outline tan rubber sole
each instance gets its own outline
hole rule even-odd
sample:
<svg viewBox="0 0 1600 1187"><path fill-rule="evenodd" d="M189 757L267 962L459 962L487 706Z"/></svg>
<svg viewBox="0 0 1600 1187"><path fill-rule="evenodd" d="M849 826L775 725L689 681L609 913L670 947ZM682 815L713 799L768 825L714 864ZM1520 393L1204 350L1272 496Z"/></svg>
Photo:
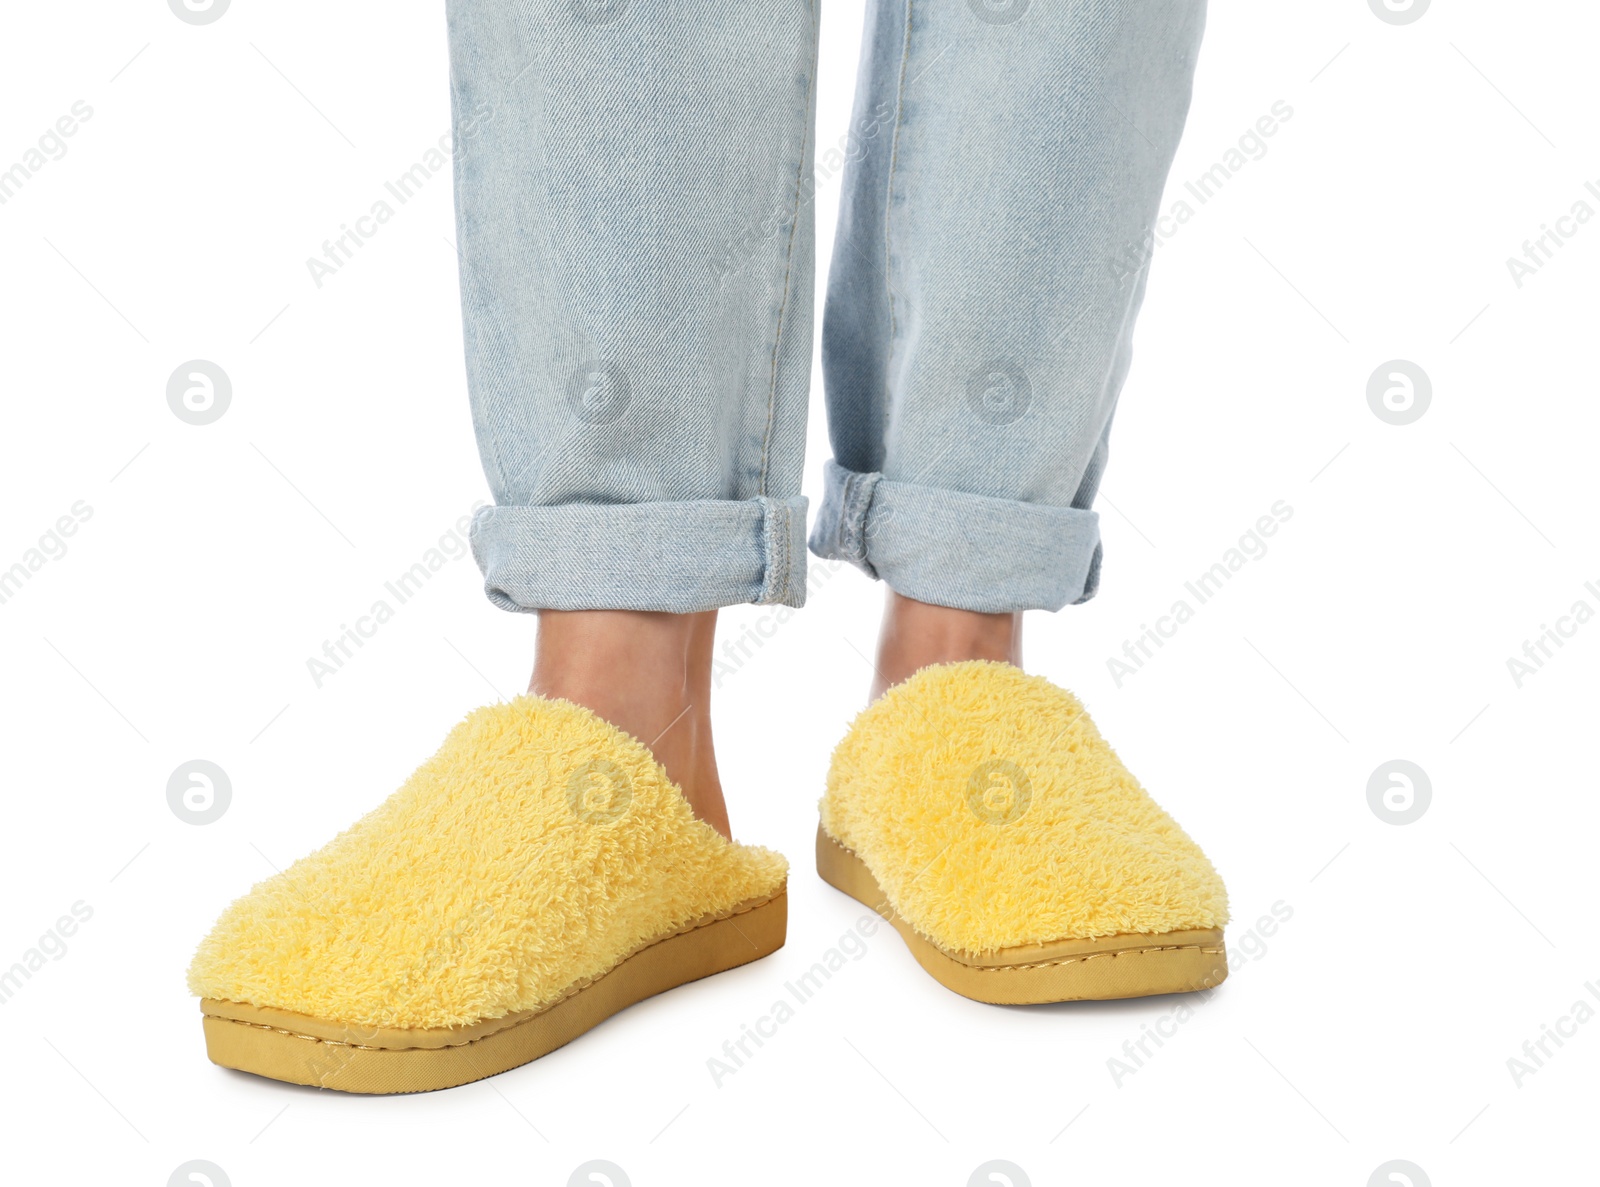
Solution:
<svg viewBox="0 0 1600 1187"><path fill-rule="evenodd" d="M920 965L937 981L962 996L991 1004L1032 1004L1063 1001L1117 999L1199 990L1219 984L1228 976L1222 929L1188 930L1157 934L1130 934L1088 939L1071 939L999 949L991 953L975 955L946 950L920 934L895 912L870 870L856 854L838 842L819 826L816 841L817 869L825 882L876 911L895 927Z"/></svg>
<svg viewBox="0 0 1600 1187"><path fill-rule="evenodd" d="M766 957L783 946L786 934L787 894L782 889L773 897L751 902L719 917L709 917L638 949L601 977L574 988L551 1006L462 1027L422 1029L365 1028L249 1004L203 999L201 1005L208 1056L214 1063L282 1081L358 1093L411 1093L453 1087L507 1071L545 1055L636 1002L674 987Z"/></svg>

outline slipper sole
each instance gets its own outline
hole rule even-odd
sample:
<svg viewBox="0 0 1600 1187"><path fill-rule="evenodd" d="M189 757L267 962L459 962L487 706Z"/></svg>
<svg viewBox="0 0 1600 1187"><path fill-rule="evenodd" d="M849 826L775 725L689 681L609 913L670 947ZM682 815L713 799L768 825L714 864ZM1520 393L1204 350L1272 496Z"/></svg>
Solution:
<svg viewBox="0 0 1600 1187"><path fill-rule="evenodd" d="M1032 1004L1063 1001L1119 999L1205 989L1221 983L1228 976L1222 929L1198 929L1155 934L1127 934L1087 939L1070 939L1004 948L980 955L945 950L922 935L896 913L865 862L819 827L816 841L817 870L824 881L877 912L895 927L922 968L944 986L965 997L992 1004Z"/></svg>
<svg viewBox="0 0 1600 1187"><path fill-rule="evenodd" d="M565 995L548 1006L466 1026L445 1028L372 1028L325 1020L289 1011L213 999L200 1001L208 1056L214 1063L281 1081L357 1093L382 1094L421 1092L458 1086L507 1071L545 1055L636 1002L675 987L757 960L783 947L786 933L786 891L702 919L637 949L602 976L569 989Z"/></svg>

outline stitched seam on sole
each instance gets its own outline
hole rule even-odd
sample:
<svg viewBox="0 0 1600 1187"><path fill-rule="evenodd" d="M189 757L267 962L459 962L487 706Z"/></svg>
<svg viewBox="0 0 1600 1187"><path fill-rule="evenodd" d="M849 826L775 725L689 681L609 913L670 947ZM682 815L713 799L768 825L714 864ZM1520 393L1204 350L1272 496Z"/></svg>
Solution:
<svg viewBox="0 0 1600 1187"><path fill-rule="evenodd" d="M1192 945L1174 945L1134 949L1125 949L1113 952L1093 953L1059 960L1038 962L1029 964L994 966L976 966L954 961L975 972L1015 972L1074 964L1097 959L1171 952L1197 952L1205 954L1223 954L1226 949Z"/></svg>

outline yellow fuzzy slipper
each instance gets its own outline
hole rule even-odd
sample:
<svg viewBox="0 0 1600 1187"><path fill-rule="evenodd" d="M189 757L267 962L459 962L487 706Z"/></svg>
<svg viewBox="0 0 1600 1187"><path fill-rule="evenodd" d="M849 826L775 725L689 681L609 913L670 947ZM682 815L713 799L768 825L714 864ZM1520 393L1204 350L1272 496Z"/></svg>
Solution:
<svg viewBox="0 0 1600 1187"><path fill-rule="evenodd" d="M1200 989L1227 977L1222 928L1228 919L1225 887L1198 845L1140 788L1070 693L1008 664L974 661L926 667L861 713L833 756L817 840L817 864L823 880L877 910L894 924L923 968L956 993L982 1001L1007 1004L1127 997Z"/></svg>
<svg viewBox="0 0 1600 1187"><path fill-rule="evenodd" d="M296 1083L367 1093L420 1092L467 1083L532 1061L643 997L766 956L783 945L786 925L786 862L772 851L729 842L701 821L645 746L574 703L526 696L470 713L396 794L337 838L232 904L200 946L187 977L201 1004L208 1055L218 1064Z"/></svg>

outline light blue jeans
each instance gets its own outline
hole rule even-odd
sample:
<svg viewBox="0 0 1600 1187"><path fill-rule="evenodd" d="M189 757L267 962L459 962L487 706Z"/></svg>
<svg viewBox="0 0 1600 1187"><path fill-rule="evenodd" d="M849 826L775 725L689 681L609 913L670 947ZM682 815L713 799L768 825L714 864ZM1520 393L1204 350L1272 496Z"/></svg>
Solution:
<svg viewBox="0 0 1600 1187"><path fill-rule="evenodd" d="M1094 595L1102 556L1095 499L1145 281L1153 219L1186 115L1204 16L1204 0L870 0L853 121L839 143L814 142L818 0L448 0L456 133L456 193L469 389L480 451L496 502L474 520L473 543L491 601L510 610L613 608L690 612L743 602L804 604L807 499L800 493L812 346L815 169L843 174L841 212L821 331L832 452L809 546L819 557L845 559L915 600L980 611L1058 608Z"/></svg>

